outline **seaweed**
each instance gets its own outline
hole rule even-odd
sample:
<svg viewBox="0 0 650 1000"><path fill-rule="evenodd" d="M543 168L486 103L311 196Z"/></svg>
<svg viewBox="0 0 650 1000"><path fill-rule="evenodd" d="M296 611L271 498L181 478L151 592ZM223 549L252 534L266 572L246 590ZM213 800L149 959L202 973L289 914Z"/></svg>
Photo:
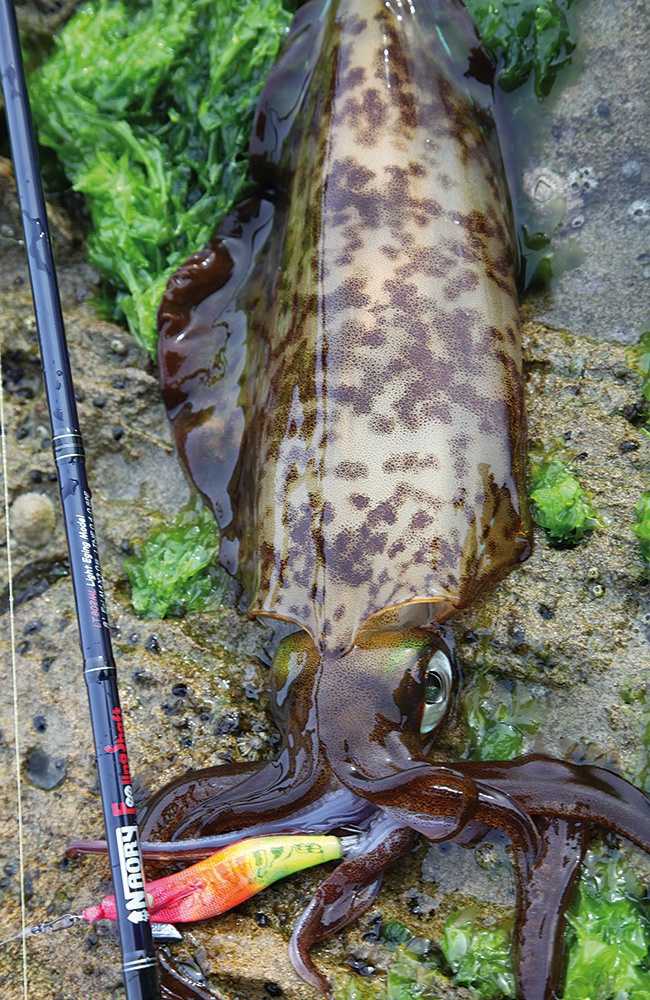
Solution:
<svg viewBox="0 0 650 1000"><path fill-rule="evenodd" d="M577 478L563 462L556 458L543 462L531 461L530 489L531 509L532 517L536 524L545 529L550 545L557 547L569 547L575 545L594 529L601 525L596 512Z"/></svg>
<svg viewBox="0 0 650 1000"><path fill-rule="evenodd" d="M642 390L646 398L650 403L650 330L641 334L637 344L629 348L626 352L626 358L628 366L641 375L642 381Z"/></svg>
<svg viewBox="0 0 650 1000"><path fill-rule="evenodd" d="M512 685L495 681L494 677L484 675L477 680L462 699L461 711L469 738L467 755L474 760L509 760L523 753L527 739L535 735L546 713L546 707L527 688L522 682L518 681Z"/></svg>
<svg viewBox="0 0 650 1000"><path fill-rule="evenodd" d="M650 404L650 330L642 334L637 344L629 348L626 352L626 360L629 367L641 376L641 388L646 401ZM650 421L642 428L644 432L650 436Z"/></svg>
<svg viewBox="0 0 650 1000"><path fill-rule="evenodd" d="M641 497L635 508L636 522L630 525L631 531L635 533L639 540L639 545L642 558L646 568L650 570L650 491L645 491Z"/></svg>
<svg viewBox="0 0 650 1000"><path fill-rule="evenodd" d="M290 22L291 15L279 0L241 0L236 4L215 4L208 0L97 0L82 7L56 38L53 56L29 77L29 87L40 144L55 151L73 188L83 194L92 227L87 243L90 260L103 274L106 307L112 320L125 320L136 340L154 355L156 344L156 310L169 276L190 253L208 241L220 218L243 193L248 169L246 150L256 100Z"/></svg>
<svg viewBox="0 0 650 1000"><path fill-rule="evenodd" d="M629 863L617 850L601 846L587 853L576 899L567 917L570 928L568 935L569 953L563 1000L609 1000L613 997L628 1000L645 1000L650 994L650 975L648 971L648 950L650 946L650 922L643 888Z"/></svg>
<svg viewBox="0 0 650 1000"><path fill-rule="evenodd" d="M575 31L568 12L573 0L502 0L498 4L492 0L466 0L466 4L473 18L483 43L499 65L499 83L504 90L511 91L523 84L533 74L536 97L541 99L549 94L558 73L569 61L576 46Z"/></svg>
<svg viewBox="0 0 650 1000"><path fill-rule="evenodd" d="M224 571L215 565L219 547L219 533L212 514L198 498L184 507L168 527L156 531L137 549L134 556L123 561L131 585L133 606L138 614L146 618L163 618L170 615L177 616L191 612L213 610L220 605L229 586L229 579Z"/></svg>
<svg viewBox="0 0 650 1000"><path fill-rule="evenodd" d="M454 983L468 986L481 997L487 999L505 996L511 998L515 997L515 985L510 952L513 920L507 917L488 923L480 919L478 907L469 907L453 912L446 922L440 946L452 971Z"/></svg>

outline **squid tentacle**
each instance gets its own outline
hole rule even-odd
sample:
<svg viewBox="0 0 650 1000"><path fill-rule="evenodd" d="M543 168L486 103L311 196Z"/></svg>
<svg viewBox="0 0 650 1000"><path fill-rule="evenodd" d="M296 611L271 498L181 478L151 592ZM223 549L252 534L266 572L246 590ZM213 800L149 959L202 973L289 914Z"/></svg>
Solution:
<svg viewBox="0 0 650 1000"><path fill-rule="evenodd" d="M346 789L338 788L327 791L321 796L287 815L278 816L247 827L190 839L167 841L142 841L141 848L143 855L148 858L170 859L177 856L187 860L204 857L222 848L245 838L284 834L326 834L341 828L355 829L368 820L375 810L371 803L354 795Z"/></svg>
<svg viewBox="0 0 650 1000"><path fill-rule="evenodd" d="M355 849L355 856L347 858L322 882L294 927L289 948L292 965L299 976L329 997L332 991L330 982L317 968L308 953L311 946L349 925L371 906L379 890L384 872L394 861L408 851L414 842L416 834L411 828L399 826L388 816L380 816Z"/></svg>
<svg viewBox="0 0 650 1000"><path fill-rule="evenodd" d="M142 839L140 844L143 855L149 860L167 860L177 857L187 861L202 859L222 848L245 838L282 834L309 834L324 833L347 828L353 830L366 823L376 810L372 803L333 783L321 794L307 795L305 801L299 801L293 811L274 810L273 816L234 830L215 830L210 834L191 838L175 839L175 828L170 823L170 816L174 818L174 810L168 810L167 789L153 801L140 826ZM224 765L225 774L219 774L219 767L192 774L174 782L174 788L181 788L196 801L202 791L205 798L214 798L238 788L240 775L251 776L266 766L246 764L235 770ZM66 853L70 858L85 854L107 854L107 842L96 840L78 840L70 843ZM195 784L202 786L198 794Z"/></svg>
<svg viewBox="0 0 650 1000"><path fill-rule="evenodd" d="M391 755L391 768L398 764L400 769L385 776L364 773L349 764L332 766L340 780L355 793L370 800L375 806L389 812L403 825L409 826L431 840L449 840L462 833L469 823L484 823L504 830L514 845L521 878L527 878L538 853L539 840L536 826L527 811L508 793L483 781L475 781L481 774L467 775L459 765L445 766L432 764L423 759L415 760L408 756L407 746L403 745L402 759L396 762L395 754Z"/></svg>
<svg viewBox="0 0 650 1000"><path fill-rule="evenodd" d="M459 762L454 764L454 768L468 777L481 783L488 783L518 802L532 816L571 818L603 826L629 840L640 849L650 853L650 801L643 792L618 774L600 766L559 760L539 754L535 754L504 762Z"/></svg>
<svg viewBox="0 0 650 1000"><path fill-rule="evenodd" d="M541 842L540 851L529 880L522 886L523 904L515 938L516 968L520 995L529 1000L554 1000L560 988L562 980L563 934L565 926L565 910L570 903L573 890L589 841L589 823L570 819L554 818L540 824Z"/></svg>
<svg viewBox="0 0 650 1000"><path fill-rule="evenodd" d="M273 819L289 815L310 802L326 789L328 780L312 748L303 744L301 753L294 755L284 748L277 757L260 765L247 765L223 774L219 767L192 775L187 779L194 788L195 801L180 801L178 808L173 796L179 792L163 790L163 796L153 802L156 815L165 821L170 811L173 815L172 821L163 830L163 836L176 840L244 829L260 824L267 815ZM142 839L158 839L157 821L149 811L142 825ZM323 787L316 791L317 784Z"/></svg>
<svg viewBox="0 0 650 1000"><path fill-rule="evenodd" d="M237 830L258 824L263 816L269 815L274 818L289 815L313 797L313 789L318 776L312 769L305 775L300 775L285 769L281 760L275 760L268 763L266 767L226 794L204 803L191 810L175 828L173 838L179 839L189 836L203 836L215 832L221 833L227 830Z"/></svg>
<svg viewBox="0 0 650 1000"><path fill-rule="evenodd" d="M268 762L242 762L233 764L225 764L179 776L166 784L148 801L143 816L139 817L138 824L142 847L145 842L157 842L149 852L149 857L164 856L156 853L160 843L173 837L180 820L185 820L189 808L199 809L202 803L216 796L226 796L266 767ZM102 840L76 840L69 843L65 853L69 857L90 854L108 854L106 842ZM204 852L187 857L205 857Z"/></svg>
<svg viewBox="0 0 650 1000"><path fill-rule="evenodd" d="M181 775L164 785L147 803L144 813L139 819L139 829L142 840L159 840L171 838L180 821L186 819L188 809L200 809L205 802L215 797L228 796L237 788L267 767L268 761L262 762L242 762L227 764L222 764Z"/></svg>

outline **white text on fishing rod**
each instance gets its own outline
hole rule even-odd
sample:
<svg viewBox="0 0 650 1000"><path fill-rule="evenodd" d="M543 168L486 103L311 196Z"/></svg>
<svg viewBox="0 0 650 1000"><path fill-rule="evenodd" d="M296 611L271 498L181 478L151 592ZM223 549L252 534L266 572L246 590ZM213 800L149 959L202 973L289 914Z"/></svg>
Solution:
<svg viewBox="0 0 650 1000"><path fill-rule="evenodd" d="M129 911L128 919L136 923L150 920L146 905L145 885L138 840L137 826L124 826L115 830L126 909Z"/></svg>
<svg viewBox="0 0 650 1000"><path fill-rule="evenodd" d="M83 515L77 514L78 535L81 546L81 559L87 591L89 610L93 626L98 628L102 626L94 565L92 544L89 538L87 522Z"/></svg>

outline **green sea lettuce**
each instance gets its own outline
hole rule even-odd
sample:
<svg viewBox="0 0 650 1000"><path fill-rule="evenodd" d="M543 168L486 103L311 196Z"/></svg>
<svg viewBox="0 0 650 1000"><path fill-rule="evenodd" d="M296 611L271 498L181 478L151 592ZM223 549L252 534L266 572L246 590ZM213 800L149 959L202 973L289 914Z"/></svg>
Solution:
<svg viewBox="0 0 650 1000"><path fill-rule="evenodd" d="M497 682L493 676L484 676L479 678L464 695L461 704L461 712L469 734L469 755L471 759L484 760L508 760L523 753L526 741L535 734L547 710L539 698L533 696L524 684L518 681L511 686Z"/></svg>
<svg viewBox="0 0 650 1000"><path fill-rule="evenodd" d="M102 273L112 319L125 319L136 340L154 354L156 343L156 311L169 276L186 257L207 242L220 218L242 194L248 171L246 152L254 108L266 75L287 32L292 13L278 0L240 0L236 3L215 3L211 0L95 0L81 7L57 37L52 57L29 77L29 87L39 141L56 153L73 188L83 194L92 229L88 238L89 257Z"/></svg>
<svg viewBox="0 0 650 1000"><path fill-rule="evenodd" d="M599 526L600 522L594 509L576 477L566 465L557 459L553 459L547 462L531 462L530 489L531 511L534 522L546 530L551 545L574 545L584 538L586 534Z"/></svg>
<svg viewBox="0 0 650 1000"><path fill-rule="evenodd" d="M563 1000L646 1000L650 995L650 975L648 971L648 954L650 946L650 924L643 888L630 865L616 852L610 852L602 847L587 853L576 899L569 913L569 956Z"/></svg>
<svg viewBox="0 0 650 1000"><path fill-rule="evenodd" d="M142 545L138 546L134 556L123 561L131 586L131 599L137 613L146 618L159 618L191 612L213 610L221 604L228 586L227 573L216 565L219 546L219 533L212 513L197 499L182 509L168 527L155 531Z"/></svg>
<svg viewBox="0 0 650 1000"><path fill-rule="evenodd" d="M469 907L453 913L446 922L440 947L453 973L453 981L458 984L468 985L482 998L515 997L515 985L510 954L510 943L512 932L512 920L507 918L488 924L478 919L478 910L474 907Z"/></svg>
<svg viewBox="0 0 650 1000"><path fill-rule="evenodd" d="M637 520L630 526L632 531L636 534L639 540L639 544L642 558L647 567L650 568L650 491L645 491L641 497L635 508L635 512Z"/></svg>
<svg viewBox="0 0 650 1000"><path fill-rule="evenodd" d="M466 0L466 4L473 18L484 45L497 61L500 68L499 81L504 90L514 90L533 74L535 91L539 99L548 95L558 73L570 60L576 44L573 26L568 12L573 0L487 0Z"/></svg>

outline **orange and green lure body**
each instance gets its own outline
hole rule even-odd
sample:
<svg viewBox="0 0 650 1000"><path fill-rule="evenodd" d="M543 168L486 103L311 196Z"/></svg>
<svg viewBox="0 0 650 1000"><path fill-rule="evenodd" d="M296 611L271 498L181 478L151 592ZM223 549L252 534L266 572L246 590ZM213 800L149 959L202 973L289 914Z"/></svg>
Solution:
<svg viewBox="0 0 650 1000"><path fill-rule="evenodd" d="M332 836L305 835L301 836L280 835L250 838L225 847L209 857L181 871L146 884L151 921L159 923L190 922L214 917L246 900L277 880L304 869L332 860L341 859L342 847L339 838ZM116 919L115 896L109 895L98 904L83 910L83 917L90 922L102 919Z"/></svg>

